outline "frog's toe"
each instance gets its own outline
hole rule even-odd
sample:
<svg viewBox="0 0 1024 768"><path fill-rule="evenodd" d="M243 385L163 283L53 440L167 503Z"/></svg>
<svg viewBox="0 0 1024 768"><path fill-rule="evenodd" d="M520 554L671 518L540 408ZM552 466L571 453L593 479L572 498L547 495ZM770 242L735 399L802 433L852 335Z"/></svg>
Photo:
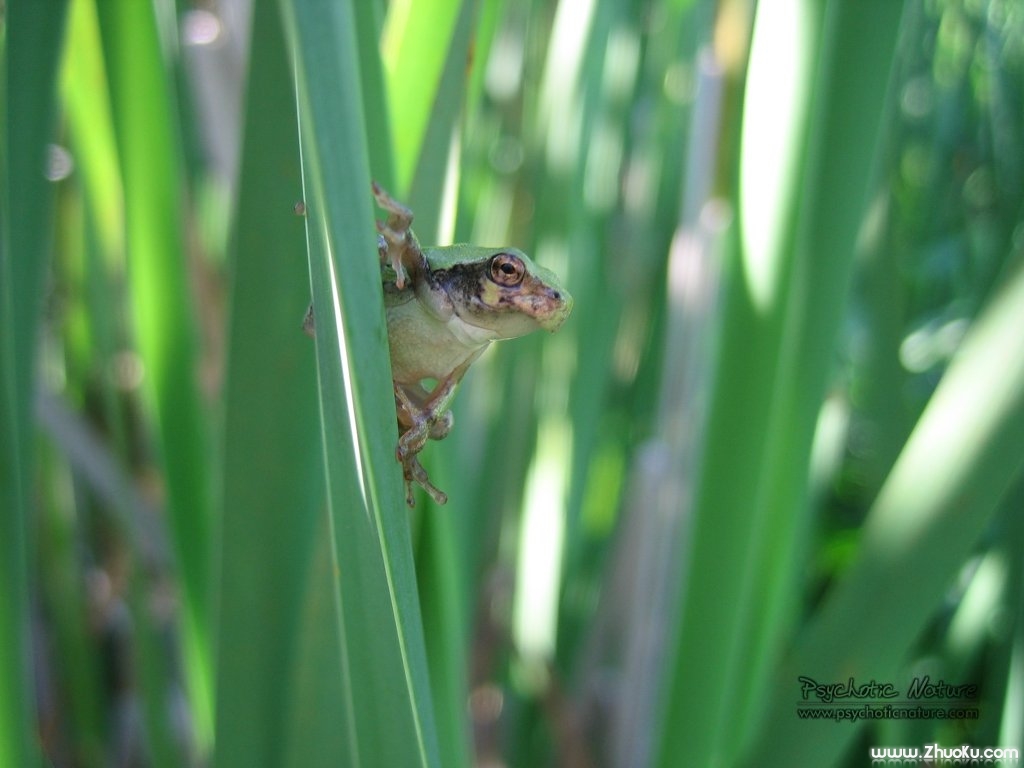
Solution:
<svg viewBox="0 0 1024 768"><path fill-rule="evenodd" d="M392 257L391 264L396 276L395 281L396 287L400 290L404 289L405 286L408 281L408 276L400 257L401 256L397 256Z"/></svg>
<svg viewBox="0 0 1024 768"><path fill-rule="evenodd" d="M453 413L447 410L444 414L436 419L431 426L429 433L430 439L436 440L440 440L444 438L448 435L452 428L454 420Z"/></svg>
<svg viewBox="0 0 1024 768"><path fill-rule="evenodd" d="M426 471L422 466L417 457L413 455L403 462L403 475L405 480L406 498L407 505L411 508L415 507L415 502L412 484L414 482L422 487L439 506L447 503L448 498L445 493L432 484Z"/></svg>
<svg viewBox="0 0 1024 768"><path fill-rule="evenodd" d="M413 216L411 209L395 200L378 182L372 180L371 187L374 198L379 206L383 209L394 215L404 222L411 223Z"/></svg>
<svg viewBox="0 0 1024 768"><path fill-rule="evenodd" d="M447 495L429 482L421 484L426 491L438 505L445 505L448 499Z"/></svg>

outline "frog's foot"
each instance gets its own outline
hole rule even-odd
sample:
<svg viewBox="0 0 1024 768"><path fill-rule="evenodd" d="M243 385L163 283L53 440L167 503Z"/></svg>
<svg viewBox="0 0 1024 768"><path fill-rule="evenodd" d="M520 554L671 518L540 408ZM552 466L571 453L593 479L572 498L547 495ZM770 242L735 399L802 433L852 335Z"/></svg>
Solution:
<svg viewBox="0 0 1024 768"><path fill-rule="evenodd" d="M386 226L377 221L377 228L383 233L379 235L378 244L378 251L382 265L388 263L395 273L395 285L399 290L403 289L409 280L407 271L403 263L403 255L407 249L412 247L407 244L391 244L381 228Z"/></svg>
<svg viewBox="0 0 1024 768"><path fill-rule="evenodd" d="M426 412L420 411L415 414L412 425L400 436L396 451L396 455L399 461L404 463L407 457L414 456L422 450L428 439L441 440L448 435L452 427L454 419L450 410L435 417Z"/></svg>
<svg viewBox="0 0 1024 768"><path fill-rule="evenodd" d="M420 463L416 455L409 455L402 463L406 494L406 503L412 509L415 505L413 486L414 482L424 489L439 506L447 503L448 498L445 493L432 484L426 471Z"/></svg>
<svg viewBox="0 0 1024 768"><path fill-rule="evenodd" d="M410 228L413 218L412 211L396 201L374 181L372 187L374 196L379 206L389 213L387 220L376 224L379 233L378 250L382 263L389 261L396 274L395 284L400 290L404 288L408 278L404 263L417 264L423 259Z"/></svg>
<svg viewBox="0 0 1024 768"><path fill-rule="evenodd" d="M379 206L390 214L386 225L390 231L403 236L409 231L414 216L410 209L393 199L377 182L373 180L372 185L373 194Z"/></svg>
<svg viewBox="0 0 1024 768"><path fill-rule="evenodd" d="M416 407L401 387L394 387L400 410L412 420L412 425L401 434L395 452L397 461L402 465L405 482L407 503L410 507L414 506L412 483L417 483L440 505L447 503L447 496L429 481L428 474L419 461L418 454L424 446L428 438L441 439L450 431L454 418L449 410L437 417L431 417L429 413ZM399 422L400 430L403 424Z"/></svg>
<svg viewBox="0 0 1024 768"><path fill-rule="evenodd" d="M431 424L429 432L429 438L435 440L440 440L446 437L452 429L454 418L452 411L448 410L436 418L431 420Z"/></svg>
<svg viewBox="0 0 1024 768"><path fill-rule="evenodd" d="M440 440L448 435L453 425L454 417L450 410L437 411L429 406L424 406L414 401L404 387L394 384L394 391L400 427L406 430L401 436L397 452L401 462L406 455L414 455L422 449L428 439Z"/></svg>
<svg viewBox="0 0 1024 768"><path fill-rule="evenodd" d="M394 383L393 390L395 396L400 430L405 429L400 436L399 444L396 451L399 461L403 461L406 455L414 455L421 450L429 434L430 429L428 413L416 403L412 399L402 386Z"/></svg>

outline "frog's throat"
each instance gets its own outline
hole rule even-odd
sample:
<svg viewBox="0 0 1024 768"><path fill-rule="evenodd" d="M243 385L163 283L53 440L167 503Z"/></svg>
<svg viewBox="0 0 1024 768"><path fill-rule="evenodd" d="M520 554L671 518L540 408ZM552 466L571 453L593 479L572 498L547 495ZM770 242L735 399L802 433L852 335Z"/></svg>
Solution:
<svg viewBox="0 0 1024 768"><path fill-rule="evenodd" d="M458 314L454 312L445 324L446 328L458 342L467 348L479 348L501 337L498 333L493 330L476 326L463 320Z"/></svg>

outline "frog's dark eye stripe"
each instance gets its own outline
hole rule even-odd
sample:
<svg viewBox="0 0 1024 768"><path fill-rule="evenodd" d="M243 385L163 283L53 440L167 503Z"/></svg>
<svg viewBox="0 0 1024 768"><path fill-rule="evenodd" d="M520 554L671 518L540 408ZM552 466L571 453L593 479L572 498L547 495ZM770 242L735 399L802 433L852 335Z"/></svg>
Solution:
<svg viewBox="0 0 1024 768"><path fill-rule="evenodd" d="M517 286L523 281L526 271L525 265L519 257L509 253L499 253L493 257L490 263L490 276L495 283L507 287Z"/></svg>

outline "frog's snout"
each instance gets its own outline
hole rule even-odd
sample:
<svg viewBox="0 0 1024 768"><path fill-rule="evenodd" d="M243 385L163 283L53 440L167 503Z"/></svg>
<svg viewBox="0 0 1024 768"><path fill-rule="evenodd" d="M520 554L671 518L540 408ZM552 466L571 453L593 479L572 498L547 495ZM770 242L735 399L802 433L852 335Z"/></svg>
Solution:
<svg viewBox="0 0 1024 768"><path fill-rule="evenodd" d="M570 293L562 288L549 289L550 310L540 322L541 326L552 333L558 330L571 313L573 306L573 298Z"/></svg>

